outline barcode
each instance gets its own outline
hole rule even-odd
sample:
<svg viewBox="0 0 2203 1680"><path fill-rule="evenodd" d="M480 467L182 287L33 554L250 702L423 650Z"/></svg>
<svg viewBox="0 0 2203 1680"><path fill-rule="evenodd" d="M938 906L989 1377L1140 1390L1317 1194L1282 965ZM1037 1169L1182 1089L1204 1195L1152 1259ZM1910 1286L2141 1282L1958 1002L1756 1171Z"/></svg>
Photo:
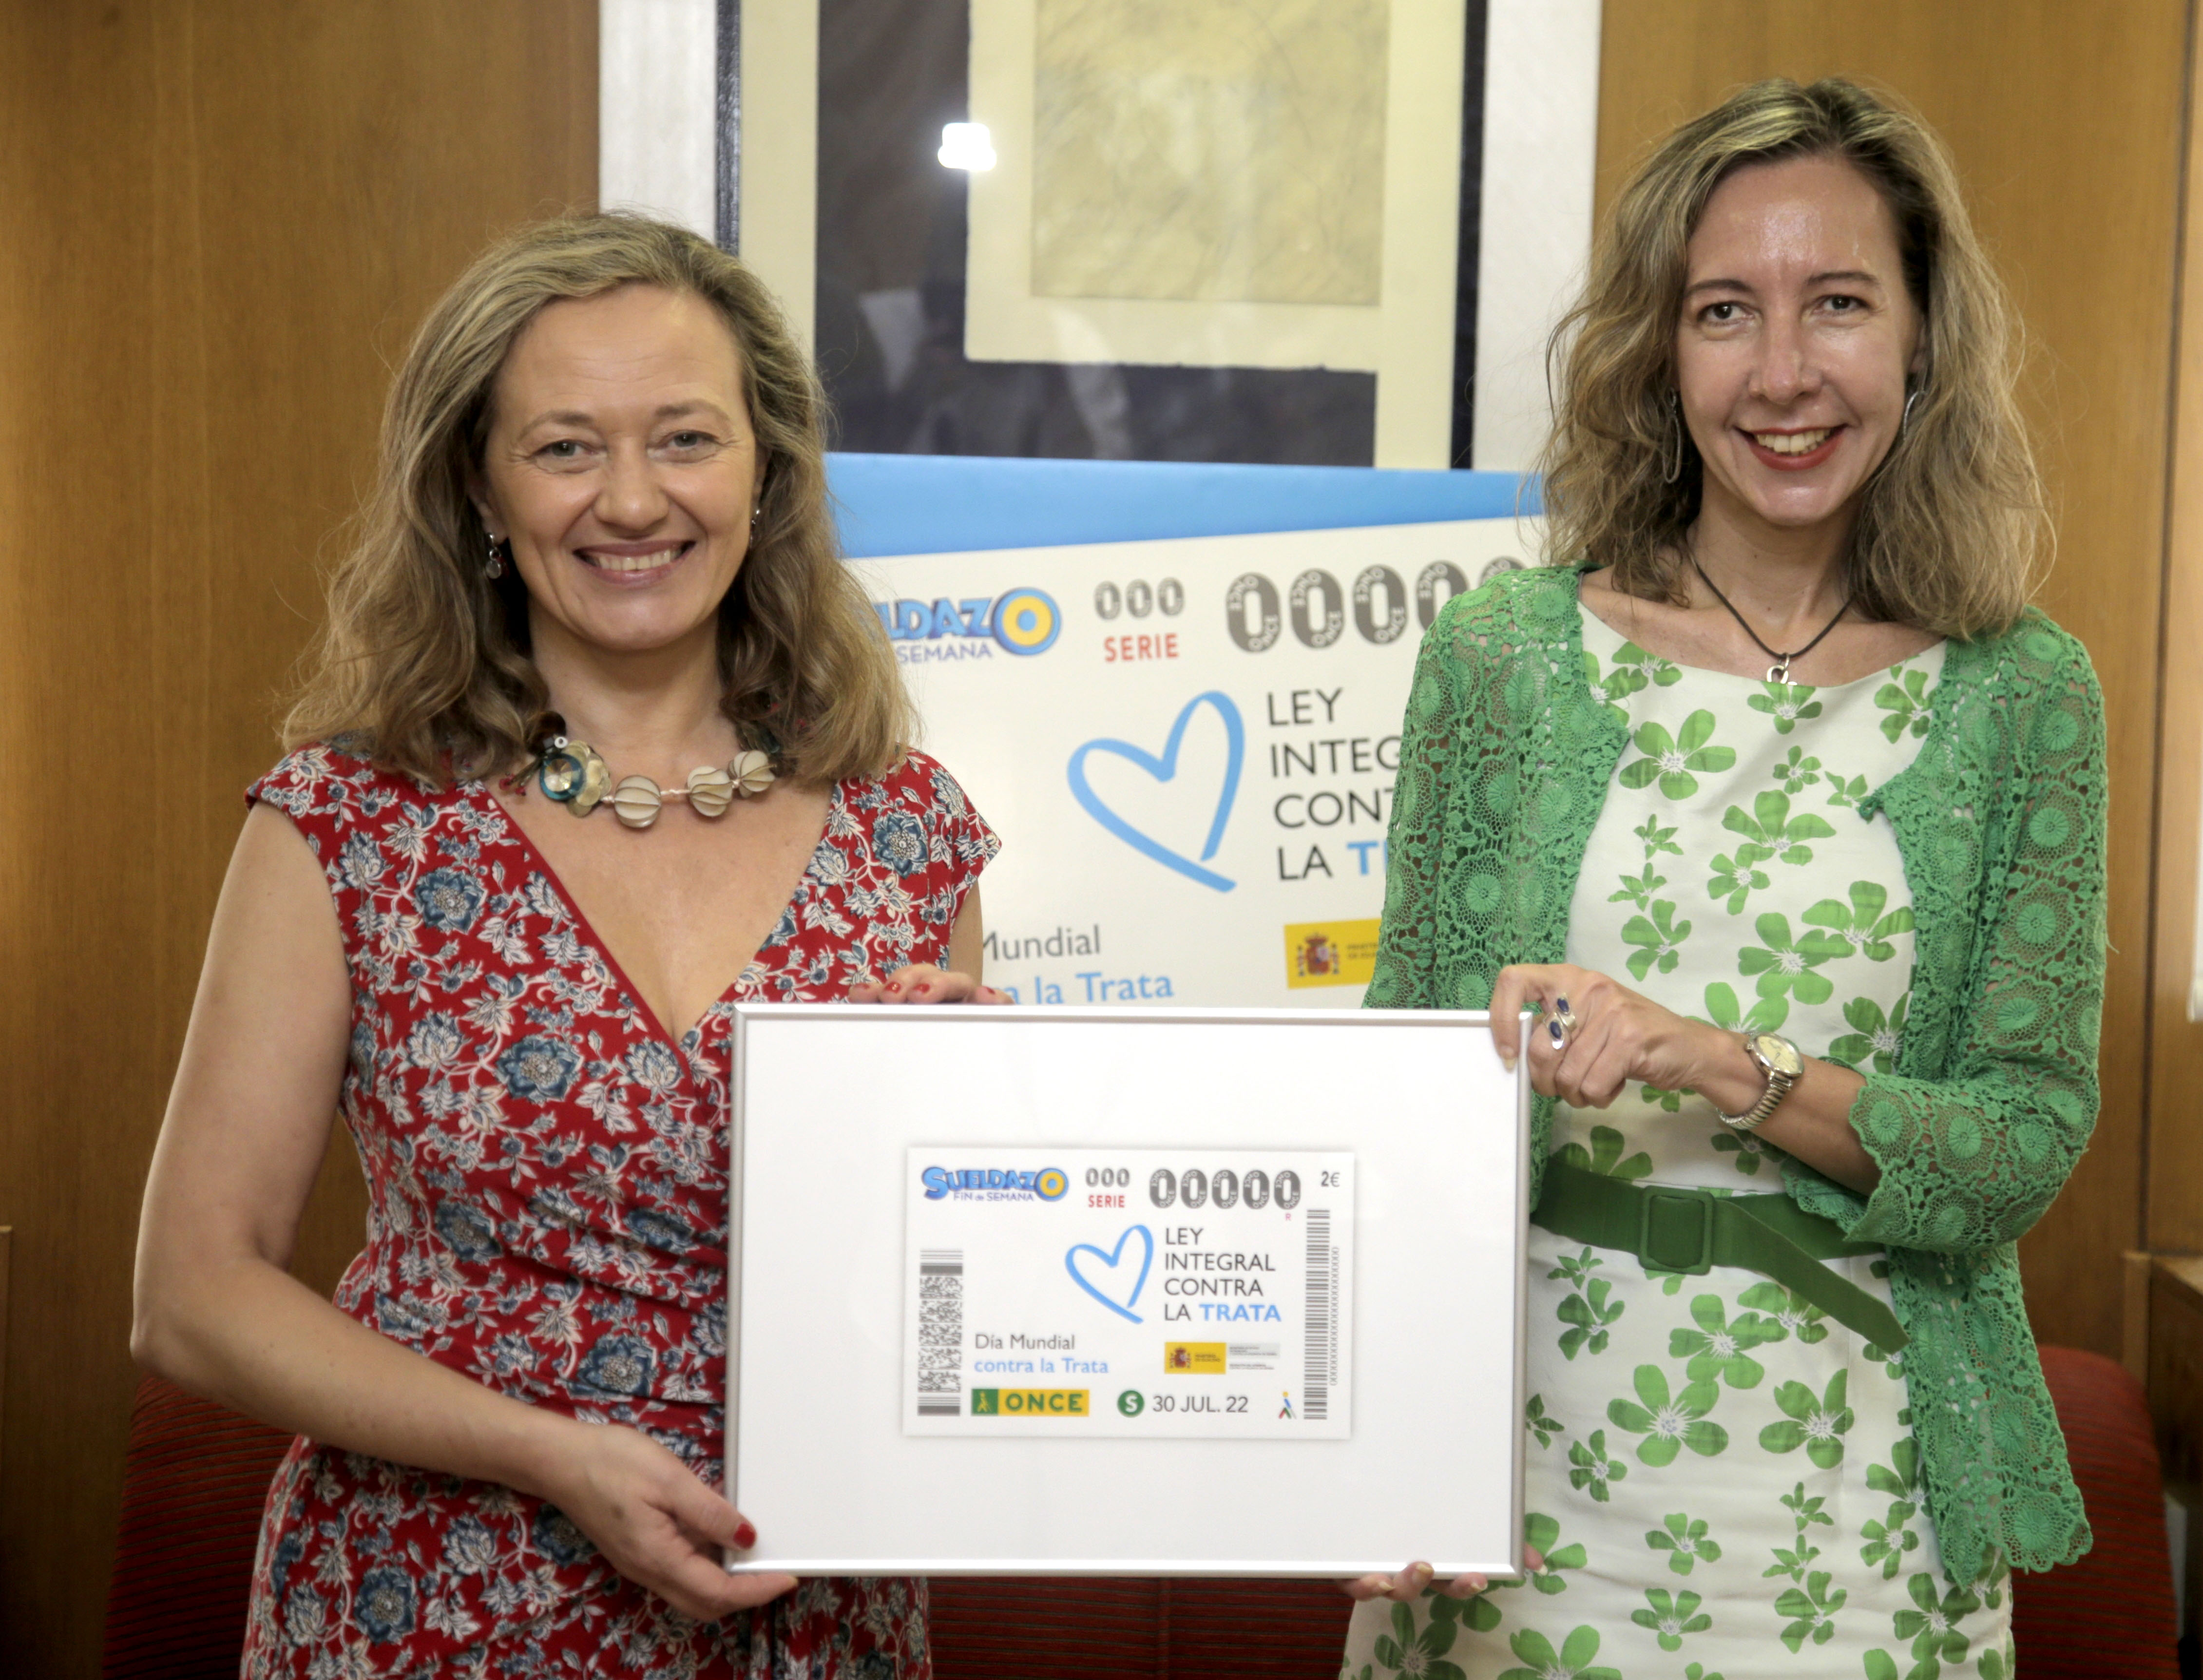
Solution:
<svg viewBox="0 0 2203 1680"><path fill-rule="evenodd" d="M1337 1283L1336 1256L1331 1244L1329 1209L1309 1209L1307 1214L1308 1259L1303 1416L1311 1422L1327 1419L1328 1393L1332 1379L1332 1351Z"/></svg>
<svg viewBox="0 0 2203 1680"><path fill-rule="evenodd" d="M961 1411L963 1253L958 1250L920 1250L918 1273L918 1339L916 1408L920 1416L958 1416Z"/></svg>

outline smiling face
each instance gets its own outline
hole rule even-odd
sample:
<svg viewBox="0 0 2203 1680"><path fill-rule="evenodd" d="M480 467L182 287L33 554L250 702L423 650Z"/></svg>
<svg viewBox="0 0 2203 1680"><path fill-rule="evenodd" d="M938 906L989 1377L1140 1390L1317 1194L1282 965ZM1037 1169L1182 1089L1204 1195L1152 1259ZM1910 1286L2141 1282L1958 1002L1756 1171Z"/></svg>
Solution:
<svg viewBox="0 0 2203 1680"><path fill-rule="evenodd" d="M716 610L743 563L763 471L744 398L740 351L719 315L696 295L631 284L591 298L555 302L543 308L514 343L493 387L491 426L472 492L489 533L510 541L513 563L529 592L535 638L564 636L599 652L649 653L716 639Z"/></svg>
<svg viewBox="0 0 2203 1680"><path fill-rule="evenodd" d="M1704 515L1743 526L1791 531L1850 525L1866 481L1899 436L1909 374L1922 371L1926 355L1920 315L1904 282L1895 220L1881 195L1859 170L1840 160L1818 156L1748 166L1728 177L1713 192L1688 245L1686 288L1675 344L1680 413L1704 462Z"/></svg>

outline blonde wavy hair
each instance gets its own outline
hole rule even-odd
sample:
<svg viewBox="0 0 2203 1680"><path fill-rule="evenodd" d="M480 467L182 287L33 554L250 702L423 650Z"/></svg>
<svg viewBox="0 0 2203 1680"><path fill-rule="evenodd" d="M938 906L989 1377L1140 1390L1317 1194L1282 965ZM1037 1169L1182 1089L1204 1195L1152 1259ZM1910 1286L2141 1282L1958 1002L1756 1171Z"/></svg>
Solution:
<svg viewBox="0 0 2203 1680"><path fill-rule="evenodd" d="M2041 486L2015 391L2023 348L2017 318L1968 216L1952 164L1940 141L1916 115L1843 80L1804 85L1778 78L1747 86L1658 143L1622 188L1598 240L1584 295L1556 330L1547 353L1556 421L1540 462L1549 558L1611 568L1613 586L1627 594L1683 604L1686 532L1700 510L1702 464L1683 427L1684 469L1670 484L1675 339L1686 284L1688 242L1715 188L1741 167L1795 158L1837 157L1859 170L1892 209L1905 283L1922 319L1927 363L1910 421L1866 484L1845 569L1857 607L1870 616L1963 639L2008 628L2023 610L2051 537Z"/></svg>
<svg viewBox="0 0 2203 1680"><path fill-rule="evenodd" d="M489 432L494 384L511 348L543 306L640 283L695 295L718 311L738 347L745 397L764 467L761 512L747 556L718 615L723 710L747 743L777 750L783 773L812 783L883 772L900 758L913 730L911 712L885 628L841 558L828 505L823 457L824 396L769 292L738 260L683 228L635 215L609 213L559 218L523 229L492 245L452 286L419 327L390 390L382 423L377 480L329 584L327 620L283 729L286 746L340 740L387 768L434 784L509 771L525 763L546 722L546 691L529 655L526 589L513 570L494 581L485 574L487 535L466 489Z"/></svg>

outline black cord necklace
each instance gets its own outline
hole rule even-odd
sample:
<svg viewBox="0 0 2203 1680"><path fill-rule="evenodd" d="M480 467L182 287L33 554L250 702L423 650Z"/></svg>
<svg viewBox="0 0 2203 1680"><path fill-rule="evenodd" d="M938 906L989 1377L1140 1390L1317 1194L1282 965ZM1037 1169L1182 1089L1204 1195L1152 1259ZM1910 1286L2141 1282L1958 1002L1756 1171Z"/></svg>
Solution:
<svg viewBox="0 0 2203 1680"><path fill-rule="evenodd" d="M1775 662L1766 673L1766 681L1787 685L1791 663L1819 645L1850 610L1852 601L1848 598L1826 627L1809 642L1793 652L1777 651L1759 637L1750 624L1705 573L1693 553L1690 557L1693 569L1722 605L1762 651Z"/></svg>

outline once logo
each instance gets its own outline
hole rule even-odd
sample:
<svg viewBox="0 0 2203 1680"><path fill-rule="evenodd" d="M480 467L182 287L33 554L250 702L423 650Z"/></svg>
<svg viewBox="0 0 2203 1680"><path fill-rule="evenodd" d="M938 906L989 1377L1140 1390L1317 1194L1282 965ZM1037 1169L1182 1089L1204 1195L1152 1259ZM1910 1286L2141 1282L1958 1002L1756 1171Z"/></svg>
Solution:
<svg viewBox="0 0 2203 1680"><path fill-rule="evenodd" d="M1088 1389L1031 1389L974 1388L972 1392L972 1416L1027 1416L1056 1418L1085 1417L1090 1415Z"/></svg>

